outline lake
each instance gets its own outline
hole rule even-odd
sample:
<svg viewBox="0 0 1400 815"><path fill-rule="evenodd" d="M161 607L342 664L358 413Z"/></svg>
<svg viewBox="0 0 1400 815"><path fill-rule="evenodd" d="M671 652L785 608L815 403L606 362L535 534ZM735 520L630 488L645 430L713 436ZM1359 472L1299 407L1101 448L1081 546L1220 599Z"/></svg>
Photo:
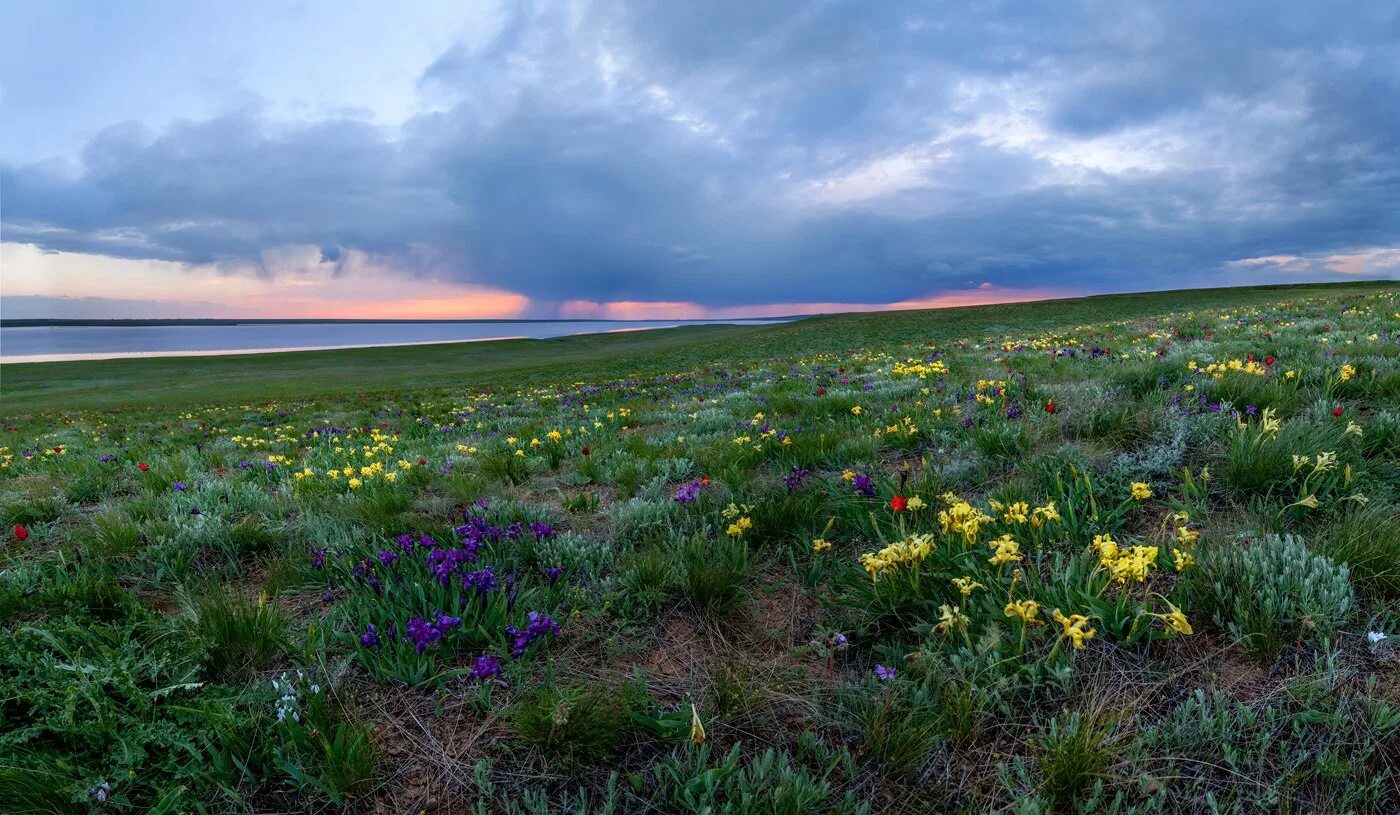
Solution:
<svg viewBox="0 0 1400 815"><path fill-rule="evenodd" d="M412 323L247 323L215 325L101 326L48 326L0 327L0 363L105 359L135 357L214 355L423 344L518 338L545 338L582 334L642 330L701 324L768 324L777 320L748 320L428 322Z"/></svg>

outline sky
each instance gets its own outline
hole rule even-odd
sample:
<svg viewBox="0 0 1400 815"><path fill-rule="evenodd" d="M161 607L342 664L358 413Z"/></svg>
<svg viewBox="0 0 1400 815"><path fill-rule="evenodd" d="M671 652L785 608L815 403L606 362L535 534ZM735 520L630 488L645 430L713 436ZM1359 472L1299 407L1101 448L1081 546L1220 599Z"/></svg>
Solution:
<svg viewBox="0 0 1400 815"><path fill-rule="evenodd" d="M878 2L346 2L248 0L238 3L0 1L0 317L536 317L667 318L766 315L1007 302L1117 291L1400 277L1400 6L1392 2Z"/></svg>

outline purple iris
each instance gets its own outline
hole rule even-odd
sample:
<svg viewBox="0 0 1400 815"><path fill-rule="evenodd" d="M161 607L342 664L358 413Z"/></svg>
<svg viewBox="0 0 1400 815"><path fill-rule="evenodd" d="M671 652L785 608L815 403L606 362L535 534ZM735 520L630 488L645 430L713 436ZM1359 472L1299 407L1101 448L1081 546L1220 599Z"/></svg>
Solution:
<svg viewBox="0 0 1400 815"><path fill-rule="evenodd" d="M893 668L889 668L878 663L875 668L875 674L880 681L889 681L894 679L896 675L896 670Z"/></svg>
<svg viewBox="0 0 1400 815"><path fill-rule="evenodd" d="M549 580L550 585L552 586L556 584L562 575L564 570L562 566L552 566L545 569L545 573Z"/></svg>
<svg viewBox="0 0 1400 815"><path fill-rule="evenodd" d="M506 633L512 637L512 649L511 654L513 658L520 658L535 640L547 635L559 633L559 625L548 616L536 611L530 611L527 616L528 624L523 630L511 625L506 628Z"/></svg>
<svg viewBox="0 0 1400 815"><path fill-rule="evenodd" d="M674 497L674 502L685 504L694 502L698 498L701 486L700 481L693 481L689 483L679 486Z"/></svg>
<svg viewBox="0 0 1400 815"><path fill-rule="evenodd" d="M478 681L483 681L491 679L499 675L501 669L499 657L493 654L488 654L477 657L468 678Z"/></svg>
<svg viewBox="0 0 1400 815"><path fill-rule="evenodd" d="M462 586L463 590L475 589L478 594L486 594L496 589L496 579L492 567L488 566L483 569L463 574Z"/></svg>
<svg viewBox="0 0 1400 815"><path fill-rule="evenodd" d="M872 480L867 474L857 474L852 483L852 488L854 492L865 497L873 497L875 493L875 487Z"/></svg>
<svg viewBox="0 0 1400 815"><path fill-rule="evenodd" d="M366 631L360 636L359 640L362 646L368 648L378 647L381 643L376 627L372 622L366 625Z"/></svg>
<svg viewBox="0 0 1400 815"><path fill-rule="evenodd" d="M177 492L185 492L187 489L187 485L179 481L177 481L172 484L172 489Z"/></svg>
<svg viewBox="0 0 1400 815"><path fill-rule="evenodd" d="M789 491L796 491L802 488L810 475L810 471L797 465L793 465L790 474L784 476L783 481Z"/></svg>

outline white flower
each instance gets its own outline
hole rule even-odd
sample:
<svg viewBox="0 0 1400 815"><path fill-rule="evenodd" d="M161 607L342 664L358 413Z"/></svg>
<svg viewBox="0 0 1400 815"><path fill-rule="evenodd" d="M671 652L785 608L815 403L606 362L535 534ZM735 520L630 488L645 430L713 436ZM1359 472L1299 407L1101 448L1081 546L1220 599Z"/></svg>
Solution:
<svg viewBox="0 0 1400 815"><path fill-rule="evenodd" d="M1388 638L1388 635L1382 632L1376 631L1368 632L1367 637L1369 643L1374 644L1378 643Z"/></svg>

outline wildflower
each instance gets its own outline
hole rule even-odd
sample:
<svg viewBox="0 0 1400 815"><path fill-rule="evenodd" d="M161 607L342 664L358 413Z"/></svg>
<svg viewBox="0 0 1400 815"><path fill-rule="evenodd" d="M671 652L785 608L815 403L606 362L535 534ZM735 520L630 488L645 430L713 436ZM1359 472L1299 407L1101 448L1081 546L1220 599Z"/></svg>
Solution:
<svg viewBox="0 0 1400 815"><path fill-rule="evenodd" d="M856 475L852 483L852 487L853 491L865 497L873 497L875 493L875 489L873 481L868 475L862 473Z"/></svg>
<svg viewBox="0 0 1400 815"><path fill-rule="evenodd" d="M1034 509L1031 514L1031 525L1038 528L1045 523L1051 521L1057 521L1061 520L1054 501L1050 501L1045 505Z"/></svg>
<svg viewBox="0 0 1400 815"><path fill-rule="evenodd" d="M746 531L752 527L752 522L750 518L746 516L739 518L728 526L727 531L728 536L737 538L743 535Z"/></svg>
<svg viewBox="0 0 1400 815"><path fill-rule="evenodd" d="M691 732L690 736L692 743L698 746L704 743L706 739L706 734L701 721L698 715L698 711L695 704L692 701L692 713Z"/></svg>
<svg viewBox="0 0 1400 815"><path fill-rule="evenodd" d="M1363 429L1355 421L1349 421L1345 431L1344 432L1345 435L1354 435L1359 437L1364 435Z"/></svg>
<svg viewBox="0 0 1400 815"><path fill-rule="evenodd" d="M1192 628L1183 612L1170 602L1166 601L1169 610L1165 613L1151 615L1163 621L1167 629L1188 636L1194 633Z"/></svg>
<svg viewBox="0 0 1400 815"><path fill-rule="evenodd" d="M893 512L898 513L904 512L908 505L908 500L902 496L896 495L890 500L889 505Z"/></svg>
<svg viewBox="0 0 1400 815"><path fill-rule="evenodd" d="M1118 558L1119 550L1118 544L1109 533L1103 533L1095 536L1091 545L1095 549L1099 552L1102 565L1108 566Z"/></svg>
<svg viewBox="0 0 1400 815"><path fill-rule="evenodd" d="M698 497L701 485L698 481L694 481L678 487L673 500L677 503L693 503Z"/></svg>
<svg viewBox="0 0 1400 815"><path fill-rule="evenodd" d="M856 405L852 407L850 412L854 415L858 416L862 414L863 411L860 405Z"/></svg>
<svg viewBox="0 0 1400 815"><path fill-rule="evenodd" d="M486 681L499 675L501 670L499 657L493 654L488 654L477 657L469 674L469 679L476 681Z"/></svg>
<svg viewBox="0 0 1400 815"><path fill-rule="evenodd" d="M1182 545L1189 546L1194 545L1199 538L1200 534L1198 530L1193 530L1184 526L1176 528L1176 538Z"/></svg>
<svg viewBox="0 0 1400 815"><path fill-rule="evenodd" d="M89 789L89 793L98 803L103 803L107 801L111 794L112 788L108 782L104 781Z"/></svg>
<svg viewBox="0 0 1400 815"><path fill-rule="evenodd" d="M349 487L352 489L358 489L364 484L360 478L351 478L348 482Z"/></svg>
<svg viewBox="0 0 1400 815"><path fill-rule="evenodd" d="M1142 501L1152 497L1152 491L1149 485L1144 482L1134 482L1131 486L1131 497L1135 500Z"/></svg>
<svg viewBox="0 0 1400 815"><path fill-rule="evenodd" d="M1062 625L1064 630L1061 635L1061 640L1066 638L1070 639L1073 647L1077 650L1083 650L1086 642L1094 637L1096 632L1094 628L1088 628L1089 618L1079 614L1072 614L1067 617L1061 613L1059 609L1055 609L1051 618Z"/></svg>
<svg viewBox="0 0 1400 815"><path fill-rule="evenodd" d="M1377 631L1367 632L1367 639L1369 644L1376 644L1389 638L1388 635L1383 632Z"/></svg>
<svg viewBox="0 0 1400 815"><path fill-rule="evenodd" d="M1052 400L1045 404L1044 409L1046 413L1051 414L1056 413L1057 409L1055 402Z"/></svg>
<svg viewBox="0 0 1400 815"><path fill-rule="evenodd" d="M1005 507L1003 518L1003 522L1008 524L1017 523L1026 523L1029 518L1030 508L1027 502L1022 501L1011 504Z"/></svg>
<svg viewBox="0 0 1400 815"><path fill-rule="evenodd" d="M553 566L545 568L545 573L551 586L557 584L564 571L563 566Z"/></svg>
<svg viewBox="0 0 1400 815"><path fill-rule="evenodd" d="M917 495L909 497L907 504L907 509L910 511L917 511L925 507L926 503L918 496Z"/></svg>
<svg viewBox="0 0 1400 815"><path fill-rule="evenodd" d="M18 541L23 542L29 537L29 530L22 524L14 524L13 531L14 535Z"/></svg>
<svg viewBox="0 0 1400 815"><path fill-rule="evenodd" d="M367 624L366 630L359 638L360 644L364 647L369 648L378 647L381 643L376 627L373 623Z"/></svg>
<svg viewBox="0 0 1400 815"><path fill-rule="evenodd" d="M1339 417L1343 416L1344 412L1343 408L1340 406L1338 406L1333 409L1332 413L1334 417Z"/></svg>
<svg viewBox="0 0 1400 815"><path fill-rule="evenodd" d="M850 470L843 470L842 477L845 482L849 483L854 481L856 477L856 473Z"/></svg>
<svg viewBox="0 0 1400 815"><path fill-rule="evenodd" d="M821 553L827 551L833 547L831 543L823 538L819 538L812 541L812 548L814 553Z"/></svg>
<svg viewBox="0 0 1400 815"><path fill-rule="evenodd" d="M988 561L993 567L1022 560L1022 556L1019 551L1019 545L1010 534L1005 534L989 544L996 549L993 555Z"/></svg>
<svg viewBox="0 0 1400 815"><path fill-rule="evenodd" d="M137 465L138 469L142 472L147 472L150 468L149 464L140 461Z"/></svg>
<svg viewBox="0 0 1400 815"><path fill-rule="evenodd" d="M960 610L960 606L944 604L940 606L940 621L934 628L935 633L948 633L954 629L965 630L970 622L970 618Z"/></svg>
<svg viewBox="0 0 1400 815"><path fill-rule="evenodd" d="M893 680L896 676L896 670L885 666L881 664L876 664L874 671L878 679L883 682Z"/></svg>
<svg viewBox="0 0 1400 815"><path fill-rule="evenodd" d="M1180 572L1195 564L1194 556L1189 552L1181 549L1173 549L1172 552L1176 570Z"/></svg>
<svg viewBox="0 0 1400 815"><path fill-rule="evenodd" d="M527 615L528 622L526 628L520 629L510 625L505 629L507 634L513 638L511 657L516 658L522 656L533 641L547 635L559 633L559 625L548 616L536 611L530 611Z"/></svg>
<svg viewBox="0 0 1400 815"><path fill-rule="evenodd" d="M179 481L177 481L172 483L172 489L177 492L185 492L187 489L187 485Z"/></svg>
<svg viewBox="0 0 1400 815"><path fill-rule="evenodd" d="M960 591L961 595L965 598L969 597L973 591L980 588L985 590L985 586L969 576L965 576L952 579L952 584Z"/></svg>
<svg viewBox="0 0 1400 815"><path fill-rule="evenodd" d="M1310 509L1316 509L1319 505L1318 498L1314 495L1309 495L1302 499L1286 506L1285 509L1287 509L1295 506L1299 506Z"/></svg>
<svg viewBox="0 0 1400 815"><path fill-rule="evenodd" d="M1024 625L1039 624L1044 622L1038 619L1039 605L1035 600L1025 600L1008 602L1004 609L1004 615L1009 618L1019 618Z"/></svg>

